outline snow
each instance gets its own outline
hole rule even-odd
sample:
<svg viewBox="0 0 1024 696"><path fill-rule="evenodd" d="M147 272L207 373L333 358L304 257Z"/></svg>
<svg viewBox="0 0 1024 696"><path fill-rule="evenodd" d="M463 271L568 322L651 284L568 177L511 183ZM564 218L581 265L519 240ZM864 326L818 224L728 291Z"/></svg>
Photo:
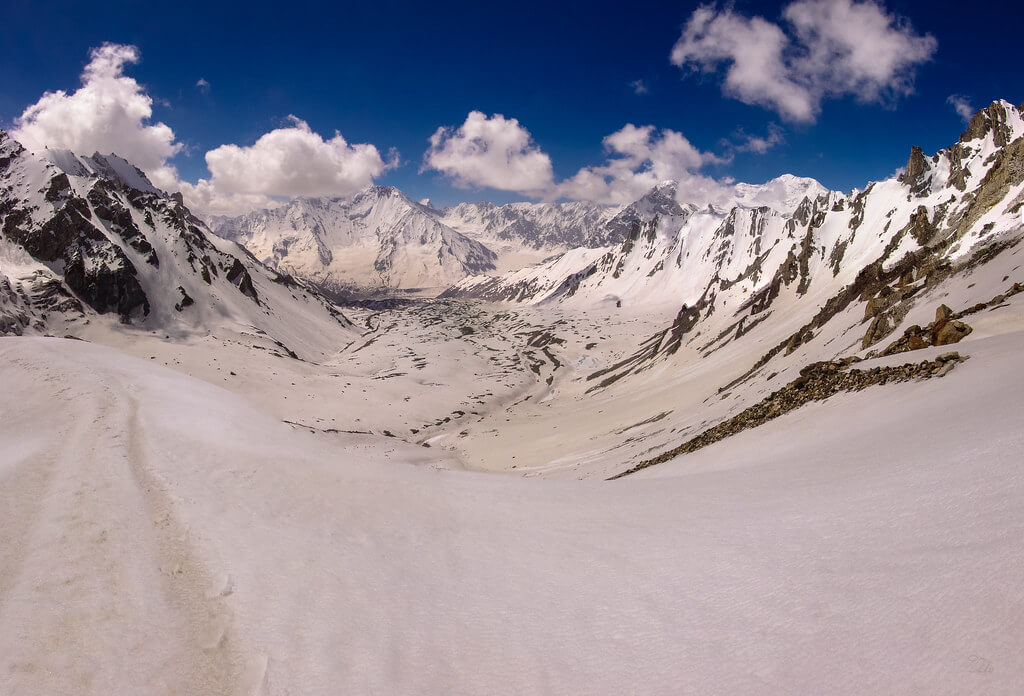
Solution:
<svg viewBox="0 0 1024 696"><path fill-rule="evenodd" d="M395 188L369 187L349 198L298 198L275 209L256 211L237 218L218 219L213 228L217 234L244 244L261 261L281 271L324 284L334 291L429 290L435 293L469 274L493 268L494 253L483 245L442 224L434 210L413 202Z"/></svg>
<svg viewBox="0 0 1024 696"><path fill-rule="evenodd" d="M973 343L970 361L943 380L836 398L829 406L814 405L632 479L611 483L524 480L415 467L430 449L317 437L268 417L240 396L113 350L77 341L9 338L0 342L4 446L0 459L6 501L0 520L7 543L0 578L0 647L8 693L549 693L715 693L1012 692L1023 671L1020 570L1024 541L1024 482L1017 453L1024 443L1019 356L1024 333L1016 331ZM963 408L948 409L952 393Z"/></svg>

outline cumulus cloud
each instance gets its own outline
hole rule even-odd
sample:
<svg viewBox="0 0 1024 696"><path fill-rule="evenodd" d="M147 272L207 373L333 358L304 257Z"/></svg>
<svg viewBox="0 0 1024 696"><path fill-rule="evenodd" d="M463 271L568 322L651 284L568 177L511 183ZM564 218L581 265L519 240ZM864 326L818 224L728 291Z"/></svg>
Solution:
<svg viewBox="0 0 1024 696"><path fill-rule="evenodd" d="M817 118L823 99L851 95L863 102L884 102L912 92L915 68L933 56L938 44L933 36L917 34L904 19L889 14L884 7L873 0L794 0L783 11L785 26L757 17L749 17L711 5L701 6L691 15L669 57L673 64L708 74L716 73L724 66L723 92L746 103L765 106L791 121L812 122Z"/></svg>
<svg viewBox="0 0 1024 696"><path fill-rule="evenodd" d="M951 105L959 116L962 118L965 123L969 123L977 110L969 103L967 97L960 95L950 95L947 99L947 103Z"/></svg>
<svg viewBox="0 0 1024 696"><path fill-rule="evenodd" d="M206 153L206 161L214 183L220 190L233 193L291 196L310 196L351 193L367 186L385 170L386 164L376 147L370 144L349 144L338 131L328 141L312 130L306 122L294 116L289 116L290 125L270 131L262 136L252 146L223 145Z"/></svg>
<svg viewBox="0 0 1024 696"><path fill-rule="evenodd" d="M140 50L134 46L106 43L90 51L90 59L81 76L82 86L71 94L61 91L47 92L17 118L11 135L30 150L41 150L45 148L68 149L84 154L116 152L143 169L158 187L172 187L177 177L176 169L167 162L182 149L170 127L161 122L151 123L153 100L136 80L123 74L125 67L140 60Z"/></svg>
<svg viewBox="0 0 1024 696"><path fill-rule="evenodd" d="M478 111L471 111L462 125L457 128L440 127L430 138L430 146L424 157L424 168L439 171L450 177L455 185L462 187L481 186L539 197L552 186L553 175L550 157L534 143L530 134L515 118L507 119L499 113L489 117Z"/></svg>
<svg viewBox="0 0 1024 696"><path fill-rule="evenodd" d="M158 187L171 191L180 190L196 211L215 214L234 214L260 207L273 207L281 197L349 194L364 187L398 161L396 152L386 162L374 145L349 143L337 131L329 140L312 131L306 122L291 116L288 125L265 134L251 146L223 145L205 154L211 177L193 183L182 182L170 160L184 149L171 128L162 122L152 122L154 100L135 79L124 74L127 66L140 62L140 50L135 46L106 43L90 51L90 59L81 76L82 86L71 94L63 91L47 92L16 119L11 135L32 151L50 148L68 149L80 154L117 153L142 169ZM204 93L210 89L209 81L200 77L195 87Z"/></svg>
<svg viewBox="0 0 1024 696"><path fill-rule="evenodd" d="M633 89L635 94L639 95L648 93L650 91L643 80L639 79L630 83L630 85Z"/></svg>
<svg viewBox="0 0 1024 696"><path fill-rule="evenodd" d="M204 215L219 215L234 216L243 214L254 210L275 208L282 204L281 200L259 194L244 194L228 192L219 189L208 179L199 179L195 184L183 181L179 181L173 188L181 192L187 205L195 212Z"/></svg>
<svg viewBox="0 0 1024 696"><path fill-rule="evenodd" d="M349 144L337 130L332 138L326 139L312 130L306 122L294 116L289 116L289 125L266 133L250 146L226 144L206 153L205 159L211 175L209 179L200 179L196 184L180 183L180 189L190 206L209 214L234 214L261 207L273 207L276 197L348 195L368 186L387 169L397 163L397 153L393 154L390 161L385 161L376 147L370 144Z"/></svg>
<svg viewBox="0 0 1024 696"><path fill-rule="evenodd" d="M550 157L534 142L530 132L515 119L473 111L460 128L440 127L430 139L430 146L424 156L424 169L433 169L447 174L459 186L478 186L516 192L531 198L547 200L565 199L586 200L609 204L624 204L634 201L662 181L673 180L680 182L687 199L703 203L720 199L725 187L714 179L697 172L703 167L725 161L716 155L701 151L680 133L669 129L658 130L654 126L629 124L604 138L603 143L607 156L604 164L581 168L572 176L560 182L555 181Z"/></svg>
<svg viewBox="0 0 1024 696"><path fill-rule="evenodd" d="M674 180L695 194L717 188L716 181L696 172L706 165L721 162L720 158L710 153L702 152L680 133L669 129L659 131L650 125L638 126L629 123L621 129L605 137L603 143L609 156L603 165L581 168L575 175L554 187L554 196L615 204L624 204L635 200L662 181Z"/></svg>

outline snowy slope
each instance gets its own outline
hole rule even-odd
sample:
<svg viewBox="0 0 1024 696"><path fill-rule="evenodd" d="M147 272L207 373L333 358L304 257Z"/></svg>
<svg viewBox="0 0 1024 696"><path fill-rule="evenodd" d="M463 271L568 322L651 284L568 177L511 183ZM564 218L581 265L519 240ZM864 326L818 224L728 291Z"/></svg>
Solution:
<svg viewBox="0 0 1024 696"><path fill-rule="evenodd" d="M56 339L4 339L0 344L0 389L3 495L0 556L0 651L12 665L0 678L9 693L305 693L622 694L761 693L1015 693L1024 669L1019 560L1024 552L1024 482L1017 453L1024 446L1019 359L1024 337L1019 331L975 346L972 359L944 380L893 386L897 393L853 395L827 407L808 408L665 469L611 484L521 480L414 468L431 450L319 438L268 417L231 393L99 346ZM955 395L962 407L954 416L946 406Z"/></svg>
<svg viewBox="0 0 1024 696"><path fill-rule="evenodd" d="M207 333L219 330L252 331L264 336L271 349L318 355L354 335L350 323L322 296L262 266L238 245L218 238L175 197L169 197L152 186L140 171L116 155L80 157L65 151L29 152L0 131L0 317L6 333L41 332L80 334L83 327L98 323L114 327L119 323L143 329L179 333Z"/></svg>
<svg viewBox="0 0 1024 696"><path fill-rule="evenodd" d="M494 269L495 254L490 249L443 224L433 210L410 200L395 188L373 186L349 198L297 198L279 208L257 211L235 218L218 218L213 221L214 233L243 244L260 260L281 271L307 279L335 292L360 292L393 289L419 289L446 286L466 276Z"/></svg>

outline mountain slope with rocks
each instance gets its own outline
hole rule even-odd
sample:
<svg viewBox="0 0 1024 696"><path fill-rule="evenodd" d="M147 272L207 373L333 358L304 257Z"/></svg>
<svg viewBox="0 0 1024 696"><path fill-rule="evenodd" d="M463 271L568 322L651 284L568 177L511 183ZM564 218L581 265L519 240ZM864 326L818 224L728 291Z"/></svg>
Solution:
<svg viewBox="0 0 1024 696"><path fill-rule="evenodd" d="M155 188L140 170L116 155L80 157L66 151L30 152L0 131L0 326L4 333L86 334L96 326L131 326L140 330L203 334L220 330L256 332L271 350L294 354L321 353L326 347L353 334L351 324L326 298L292 278L269 270L238 245L218 238L183 205L180 196L170 196Z"/></svg>
<svg viewBox="0 0 1024 696"><path fill-rule="evenodd" d="M747 314L746 321L760 320L780 292L791 291L799 297L835 294L870 267L902 263L908 285L949 264L961 263L1020 227L1019 175L1021 111L1007 102L997 102L978 114L957 144L928 158L915 147L903 174L845 195L798 183L796 177L781 177L760 187L744 185L741 203L728 210L667 204L624 218L630 227L622 243L607 248L604 253L571 253L504 276L478 276L465 279L446 291L444 296L535 303L556 301L576 306L593 306L608 301L648 308L682 307L688 323L700 317ZM774 206L758 204L772 198Z"/></svg>
<svg viewBox="0 0 1024 696"><path fill-rule="evenodd" d="M728 211L688 210L634 224L624 243L608 249L569 253L535 267L500 277L467 279L444 294L500 300L507 311L587 317L593 326L567 338L570 349L555 352L560 363L575 366L534 402L481 422L452 444L465 458L497 471L531 460L544 475L612 476L673 451L745 412L774 412L800 400L772 396L804 389L801 371L822 362L846 366L864 360L867 369L900 365L905 360L934 360L952 345L972 344L982 336L1016 329L1024 277L1024 124L1020 108L1002 100L978 112L958 142L929 157L914 147L903 173L849 194L826 192L806 197L788 214L766 207L735 206ZM515 442L522 442L515 462L483 454L503 451ZM634 345L604 326L633 327ZM542 418L561 439L548 439L535 432ZM571 456L557 441L586 442Z"/></svg>

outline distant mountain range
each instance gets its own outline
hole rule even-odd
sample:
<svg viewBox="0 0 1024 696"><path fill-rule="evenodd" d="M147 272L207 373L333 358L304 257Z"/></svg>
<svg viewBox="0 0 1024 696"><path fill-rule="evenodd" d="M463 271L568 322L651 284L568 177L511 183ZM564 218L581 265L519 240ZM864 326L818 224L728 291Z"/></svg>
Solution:
<svg viewBox="0 0 1024 696"><path fill-rule="evenodd" d="M318 343L297 321L308 314L345 330L348 322L317 289L339 296L411 291L451 298L596 306L606 303L653 308L676 314L675 338L729 316L725 329L738 335L777 312L791 318L796 307L827 307L854 291L866 301L874 296L875 342L898 325L898 299L948 272L984 261L982 255L1020 231L1024 192L1024 120L1018 107L1001 100L978 113L957 143L929 157L915 146L902 174L847 194L827 190L812 179L784 175L759 186L737 184L733 204L724 208L689 204L675 182L663 182L632 204L618 208L582 203L463 204L441 209L412 201L396 188L374 186L347 198L300 198L274 209L210 221L213 230L186 208L180 197L157 190L139 169L116 155L81 156L65 151L29 152L0 131L0 331L13 334L31 327L47 331L103 313L146 326L202 326L234 320L280 336L303 335L302 343Z"/></svg>
<svg viewBox="0 0 1024 696"><path fill-rule="evenodd" d="M394 187L372 186L351 197L297 198L277 208L256 211L237 217L214 217L209 221L215 234L245 245L257 258L273 268L302 277L323 288L343 295L404 290L423 290L436 293L466 277L517 269L571 249L600 248L624 242L634 221L645 223L656 217L677 216L692 208L680 203L677 183L667 180L630 205L618 207L581 202L492 204L487 202L465 203L440 209L413 201ZM785 175L760 186L737 185L737 201L748 204L770 204L787 211L805 197L826 191L817 181Z"/></svg>

